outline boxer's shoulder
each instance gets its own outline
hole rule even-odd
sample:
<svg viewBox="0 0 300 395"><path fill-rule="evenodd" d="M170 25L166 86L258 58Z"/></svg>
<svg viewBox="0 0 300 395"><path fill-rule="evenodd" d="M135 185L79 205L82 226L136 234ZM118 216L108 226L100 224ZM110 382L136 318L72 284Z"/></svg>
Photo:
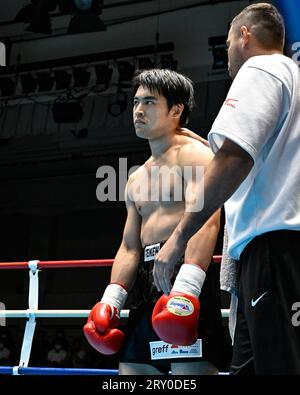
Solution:
<svg viewBox="0 0 300 395"><path fill-rule="evenodd" d="M177 157L178 164L182 166L187 165L193 165L194 163L202 165L206 165L213 157L213 154L210 148L203 144L202 142L189 137L184 136L178 150Z"/></svg>

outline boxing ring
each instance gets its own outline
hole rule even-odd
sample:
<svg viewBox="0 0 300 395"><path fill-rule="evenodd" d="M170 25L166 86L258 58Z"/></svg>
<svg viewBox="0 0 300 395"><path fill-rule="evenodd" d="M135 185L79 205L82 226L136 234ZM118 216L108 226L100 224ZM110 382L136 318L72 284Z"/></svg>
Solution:
<svg viewBox="0 0 300 395"><path fill-rule="evenodd" d="M0 374L13 375L79 375L84 376L89 375L118 375L118 370L114 369L65 368L29 367L29 362L36 324L36 319L41 318L87 318L91 310L41 310L38 308L39 296L39 274L42 269L73 268L111 267L113 263L113 259L103 259L101 260L78 260L44 261L34 260L19 262L0 262L0 270L18 270L25 269L29 271L28 309L24 310L0 310L0 318L27 318L25 327L18 366L0 366ZM121 318L128 318L130 310L122 310L120 314ZM222 317L229 317L229 309L221 309ZM212 258L215 263L220 263L222 256L217 255Z"/></svg>

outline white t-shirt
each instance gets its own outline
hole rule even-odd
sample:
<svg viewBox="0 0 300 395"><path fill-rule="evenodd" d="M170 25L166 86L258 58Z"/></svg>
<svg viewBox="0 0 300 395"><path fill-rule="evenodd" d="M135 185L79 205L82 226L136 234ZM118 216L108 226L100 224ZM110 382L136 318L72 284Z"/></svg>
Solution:
<svg viewBox="0 0 300 395"><path fill-rule="evenodd" d="M254 161L254 166L247 177L225 205L226 219L229 238L228 253L233 259L239 259L241 253L247 244L256 236L270 231L283 229L300 230L300 75L300 71L296 64L289 58L279 54L255 56L251 58L242 66L233 82L226 99L213 125L208 137L211 148L215 153L220 148L226 138L232 140L250 154Z"/></svg>

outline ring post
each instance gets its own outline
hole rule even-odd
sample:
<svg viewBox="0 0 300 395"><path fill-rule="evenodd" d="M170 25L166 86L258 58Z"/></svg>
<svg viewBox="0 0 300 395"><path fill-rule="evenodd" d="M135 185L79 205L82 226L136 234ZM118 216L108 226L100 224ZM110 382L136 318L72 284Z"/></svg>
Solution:
<svg viewBox="0 0 300 395"><path fill-rule="evenodd" d="M32 260L28 262L28 266L30 270L29 275L29 289L28 308L26 316L28 317L25 328L23 339L19 364L19 367L27 367L29 362L32 345L36 324L35 316L35 312L38 308L39 285L39 281L38 274L39 273L38 266L39 260ZM13 369L13 375L19 375L19 369Z"/></svg>

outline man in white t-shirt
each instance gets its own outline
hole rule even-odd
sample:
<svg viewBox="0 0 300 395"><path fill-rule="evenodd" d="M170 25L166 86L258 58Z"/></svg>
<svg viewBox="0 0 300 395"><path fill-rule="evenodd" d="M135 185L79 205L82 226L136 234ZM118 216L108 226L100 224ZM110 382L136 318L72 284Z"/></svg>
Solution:
<svg viewBox="0 0 300 395"><path fill-rule="evenodd" d="M297 304L300 300L300 269L298 248L300 241L300 93L299 68L292 60L283 55L285 33L283 19L275 7L267 3L258 3L247 7L233 19L228 37L229 74L234 80L224 103L213 125L208 137L215 156L205 172L205 200L203 211L185 213L172 235L157 255L154 270L154 279L156 286L168 294L173 266L190 237L202 226L215 210L225 204L226 219L229 238L228 251L232 258L240 261L239 297L232 366L232 373L281 374L300 374L300 327L295 317Z"/></svg>

